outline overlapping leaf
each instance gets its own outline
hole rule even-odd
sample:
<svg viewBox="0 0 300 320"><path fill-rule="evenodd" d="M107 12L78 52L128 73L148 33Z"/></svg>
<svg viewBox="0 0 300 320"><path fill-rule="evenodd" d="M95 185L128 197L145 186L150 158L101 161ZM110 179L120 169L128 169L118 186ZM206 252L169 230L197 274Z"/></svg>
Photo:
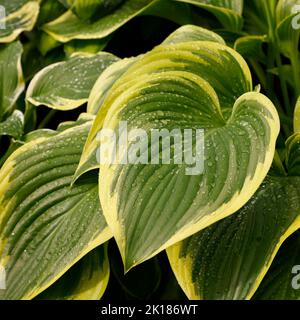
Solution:
<svg viewBox="0 0 300 320"><path fill-rule="evenodd" d="M103 17L100 17L88 23L85 19L80 19L77 15L70 10L57 19L45 25L43 29L53 37L59 41L63 42L67 42L73 39L99 39L107 36L116 30L134 17L142 13L158 2L157 0L126 0L114 10Z"/></svg>
<svg viewBox="0 0 300 320"><path fill-rule="evenodd" d="M99 77L92 90L89 98L87 112L93 114L97 114L105 98L114 84L128 69L133 64L143 56L141 56L128 59L124 59L107 68L103 74ZM190 25L186 25L173 32L163 43L163 45L168 45L185 42L196 41L210 41L225 44L224 40L220 36L213 32L203 28ZM83 155L80 166L76 172L75 178L77 178L84 173L93 169L99 168L99 164L96 157L96 150L94 147L93 151Z"/></svg>
<svg viewBox="0 0 300 320"><path fill-rule="evenodd" d="M11 114L13 107L17 99L22 92L24 88L24 83L22 70L21 65L21 56L23 51L22 46L19 42L15 42L5 45L0 45L0 121L4 121L5 117Z"/></svg>
<svg viewBox="0 0 300 320"><path fill-rule="evenodd" d="M15 110L6 120L0 123L0 135L7 135L12 137L16 139L18 139L22 136L24 127L24 116L22 112L18 110Z"/></svg>
<svg viewBox="0 0 300 320"><path fill-rule="evenodd" d="M73 109L87 102L91 89L102 72L110 65L119 60L114 55L107 53L101 52L96 54L80 53L75 53L66 61L53 64L45 68L35 75L29 86L26 97L29 102L34 105L44 105L54 109L65 110Z"/></svg>
<svg viewBox="0 0 300 320"><path fill-rule="evenodd" d="M110 39L110 37L106 37L108 38L99 39L85 40L74 40L69 42L64 45L64 50L67 56L69 57L76 52L78 52L97 53L101 51L105 48L108 43Z"/></svg>
<svg viewBox="0 0 300 320"><path fill-rule="evenodd" d="M300 168L299 164L300 146L300 135L296 134L287 141L287 158L288 176L269 176L248 203L234 215L217 223L168 249L168 255L174 272L181 286L189 298L196 299L248 299L253 296L269 268L275 256L283 242L300 227ZM283 271L282 277L287 275L286 266L292 262L286 261L282 268L274 267L279 272ZM266 280L269 286L274 289L281 285L274 279L272 285ZM274 270L271 275L266 278L274 276ZM283 288L277 296L284 292Z"/></svg>
<svg viewBox="0 0 300 320"><path fill-rule="evenodd" d="M110 272L109 267L109 263L107 253L107 245L99 246L85 256L65 273L62 277L49 288L38 296L37 299L48 300L99 300L102 296L107 286Z"/></svg>
<svg viewBox="0 0 300 320"><path fill-rule="evenodd" d="M287 237L300 227L299 215L300 211L300 177L291 178L285 177L276 178L272 177L267 179L250 201L238 212L232 216L214 225L178 244L168 249L168 256L177 279L187 295L190 299L229 299L250 299L254 294L280 246Z"/></svg>
<svg viewBox="0 0 300 320"><path fill-rule="evenodd" d="M207 29L192 25L185 25L174 32L162 43L165 45L169 45L173 44L180 43L195 41L209 41L216 42L222 44L226 44L223 38L214 32L211 31Z"/></svg>
<svg viewBox="0 0 300 320"><path fill-rule="evenodd" d="M178 1L191 4L207 10L214 14L220 21L223 25L225 27L232 31L240 31L242 27L243 21L242 17L243 5L243 0L174 0Z"/></svg>
<svg viewBox="0 0 300 320"><path fill-rule="evenodd" d="M280 249L266 276L262 282L254 298L258 300L299 300L300 298L300 258L300 235L298 231L284 243Z"/></svg>
<svg viewBox="0 0 300 320"><path fill-rule="evenodd" d="M279 130L278 116L272 103L261 94L252 91L251 77L246 63L236 52L222 44L208 41L193 41L159 46L132 65L113 87L106 98L97 116L89 135L81 161L81 167L89 158L94 156L97 146L96 135L103 128L117 130L120 121L126 121L129 131L134 128L140 128L146 131L149 138L153 129L205 129L205 161L203 174L191 176L186 174L187 164L177 165L171 155L170 164L149 165L140 163L121 165L101 165L100 174L100 197L105 216L121 251L126 270L151 257L160 251L219 220L235 212L247 202L264 179L270 167L273 157L276 138ZM147 149L140 150L141 155L151 149L149 144ZM129 150L135 144L131 141L128 146Z"/></svg>
<svg viewBox="0 0 300 320"><path fill-rule="evenodd" d="M1 269L6 271L2 275L1 281L6 283L6 289L0 291L0 299L31 299L37 295L53 283L83 256L110 237L99 203L97 176L88 176L81 180L71 187L71 181L79 160L91 124L90 117L84 116L76 123L67 123L59 127L57 132L43 134L39 132L10 156L0 171L0 198L1 202L0 227L0 239Z"/></svg>
<svg viewBox="0 0 300 320"><path fill-rule="evenodd" d="M1 10L0 23L5 26L0 29L0 43L6 43L14 41L22 31L30 31L34 26L38 17L40 0L2 0L0 4L2 11L4 8L4 15Z"/></svg>
<svg viewBox="0 0 300 320"><path fill-rule="evenodd" d="M92 114L97 114L104 100L111 88L121 75L122 76L128 69L138 58L130 58L128 59L124 59L112 65L105 70L97 80L94 86L91 91L88 102L88 106L87 111Z"/></svg>
<svg viewBox="0 0 300 320"><path fill-rule="evenodd" d="M88 112L94 114L98 112L104 101L107 95L118 78L122 76L135 62L143 56L140 56L135 58L125 59L111 66L100 76L92 90L89 98L88 107ZM221 44L225 44L224 40L214 32L196 26L186 25L173 32L161 45L169 45L195 41L207 41L216 42ZM75 176L76 179L83 173L96 168L99 168L99 164L96 159L97 143L95 139L91 139L91 144L88 149L84 152L78 169ZM106 114L107 110L103 110L98 114L99 122L101 114L101 121L103 121ZM231 104L228 109L231 113ZM246 77L250 78L249 73Z"/></svg>
<svg viewBox="0 0 300 320"><path fill-rule="evenodd" d="M265 36L257 36L253 35L255 36L248 36L240 37L235 43L234 47L236 51L240 53L243 57L261 59L261 60L265 61L266 58L262 50L262 45L265 41L266 43L267 37Z"/></svg>
<svg viewBox="0 0 300 320"><path fill-rule="evenodd" d="M110 1L104 0L69 0L68 2L70 3L69 7L72 8L73 12L80 18L87 19L89 19L95 16L99 17L104 16L114 10L123 3L126 1L124 0L108 0Z"/></svg>
<svg viewBox="0 0 300 320"><path fill-rule="evenodd" d="M40 5L39 15L38 17L37 26L40 26L46 23L55 19L59 16L65 12L65 7L61 4L59 0L55 1L51 0L43 0Z"/></svg>
<svg viewBox="0 0 300 320"><path fill-rule="evenodd" d="M272 23L275 22L275 12L277 0L272 0L268 1L262 0L247 0L243 2L245 2L245 6L243 14L245 22L245 28L250 34L259 35L266 35L270 32L269 27L270 19L271 17ZM269 20L267 14L270 13Z"/></svg>

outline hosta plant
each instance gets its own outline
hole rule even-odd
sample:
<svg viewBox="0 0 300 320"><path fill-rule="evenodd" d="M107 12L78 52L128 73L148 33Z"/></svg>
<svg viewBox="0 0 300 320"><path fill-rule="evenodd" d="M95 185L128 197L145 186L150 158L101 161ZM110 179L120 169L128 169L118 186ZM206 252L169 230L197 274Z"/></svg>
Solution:
<svg viewBox="0 0 300 320"><path fill-rule="evenodd" d="M300 299L300 293L297 275L300 269L300 106L299 1L278 0L153 0L56 0L5 0L0 2L5 14L0 20L4 27L0 29L0 152L0 299L47 299L90 300L118 298L125 299ZM118 153L116 161L100 161L103 149L112 160L114 149ZM101 132L116 133L114 141L104 141ZM182 139L181 132L190 132L188 147ZM125 148L120 147L124 141L124 123L129 133ZM193 161L199 157L203 160L199 170ZM178 161L189 154L193 156L186 162ZM133 38L135 42L134 51L128 44ZM153 131L161 135L153 140ZM165 149L171 150L165 159ZM178 143L185 148L178 151ZM170 131L171 137L163 136Z"/></svg>

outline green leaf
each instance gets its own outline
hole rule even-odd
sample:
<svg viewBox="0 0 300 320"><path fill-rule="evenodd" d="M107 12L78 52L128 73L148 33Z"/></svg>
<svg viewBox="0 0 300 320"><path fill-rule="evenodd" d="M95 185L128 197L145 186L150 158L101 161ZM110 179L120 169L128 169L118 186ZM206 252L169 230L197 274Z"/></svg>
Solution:
<svg viewBox="0 0 300 320"><path fill-rule="evenodd" d="M44 57L49 51L50 51L60 46L61 44L61 43L57 41L50 36L44 32L39 33L39 37L37 43L37 47L38 49Z"/></svg>
<svg viewBox="0 0 300 320"><path fill-rule="evenodd" d="M205 153L204 173L197 175L187 175L188 164L177 165L172 153L169 164L150 165L137 163L121 165L100 164L100 171L100 197L105 217L114 235L122 255L126 270L150 258L169 246L232 214L246 203L254 193L265 177L272 163L279 126L278 116L274 106L266 97L256 92L247 92L252 90L252 81L248 67L240 55L226 45L208 41L193 41L159 46L136 61L115 84L102 104L89 135L79 167L93 157L98 147L97 134L102 129L118 130L119 122L127 121L128 132L135 128L144 129L149 138L153 129L181 130L188 129L204 129ZM147 148L139 151L149 155L150 144ZM160 143L152 142L152 148L159 147ZM128 151L135 144L132 140L128 145ZM164 228L157 234L163 224ZM193 143L193 151L197 147Z"/></svg>
<svg viewBox="0 0 300 320"><path fill-rule="evenodd" d="M268 34L269 30L267 17L265 15L266 13L265 6L272 5L268 8L272 8L271 12L274 13L275 11L275 0L270 1L260 0L245 0L245 6L243 14L244 20L244 28L249 34L253 35L257 35Z"/></svg>
<svg viewBox="0 0 300 320"><path fill-rule="evenodd" d="M66 8L70 9L81 19L90 19L94 17L94 16L101 17L105 16L106 15L115 9L120 5L126 1L127 0L59 0Z"/></svg>
<svg viewBox="0 0 300 320"><path fill-rule="evenodd" d="M22 136L23 132L24 124L24 116L22 112L18 110L15 110L12 114L12 115L8 117L5 121L0 123L0 135L7 135L13 137L13 138L18 139Z"/></svg>
<svg viewBox="0 0 300 320"><path fill-rule="evenodd" d="M293 26L293 20L295 19L296 15L295 13L294 15L290 15L278 24L278 25L276 30L280 48L281 52L287 57L292 58L292 54L298 53L298 47L300 32L300 28L296 30ZM300 6L300 2L299 0L299 4Z"/></svg>
<svg viewBox="0 0 300 320"><path fill-rule="evenodd" d="M5 271L5 275L6 289L0 291L0 299L32 299L62 276L68 269L90 251L109 239L111 235L101 211L98 195L98 189L97 176L86 176L71 187L71 181L79 160L91 123L84 117L64 131L59 131L55 134L47 135L41 134L19 148L9 157L0 171L0 261L1 269Z"/></svg>
<svg viewBox="0 0 300 320"><path fill-rule="evenodd" d="M186 25L182 27L181 27L171 34L162 44L165 45L169 45L179 43L194 41L209 41L216 42L222 44L226 44L222 37L221 37L217 34L216 33L206 29L197 26L191 25Z"/></svg>
<svg viewBox="0 0 300 320"><path fill-rule="evenodd" d="M59 17L59 16L65 12L65 7L58 1L48 0L44 0L41 2L40 9L37 24L37 26L40 26Z"/></svg>
<svg viewBox="0 0 300 320"><path fill-rule="evenodd" d="M97 114L106 96L113 85L129 68L135 62L143 56L132 58L124 59L107 68L100 77L99 77L92 90L89 98L87 112L93 114ZM215 33L206 29L197 26L188 25L181 27L171 34L161 45L169 45L184 42L195 41L199 40L216 42L221 44L225 44L223 39ZM82 175L82 174L91 170L99 168L99 164L96 157L96 148L93 153L89 154L88 158L82 157L81 164L77 170L74 178L75 180Z"/></svg>
<svg viewBox="0 0 300 320"><path fill-rule="evenodd" d="M36 47L36 46L31 43L26 43L28 44L23 45L24 52L22 56L22 64L24 75L24 81L28 82L42 69L50 65L55 63L60 62L65 59L65 54L59 47L57 51L55 49L44 56L41 53Z"/></svg>
<svg viewBox="0 0 300 320"><path fill-rule="evenodd" d="M79 18L70 10L57 19L43 26L43 30L50 34L54 38L61 42L67 42L74 39L99 39L104 38L112 33L120 27L136 16L144 12L159 1L156 0L127 0L112 12L103 17L91 22L86 21Z"/></svg>
<svg viewBox="0 0 300 320"><path fill-rule="evenodd" d="M89 19L95 16L100 17L102 17L114 10L123 3L126 1L124 0L74 0L73 3L72 8L79 18L84 19Z"/></svg>
<svg viewBox="0 0 300 320"><path fill-rule="evenodd" d="M5 28L0 28L0 43L6 43L14 41L23 31L31 31L35 25L39 12L39 6L40 0L31 0L33 1L25 0L2 0L1 4L5 9L5 16L4 20L0 15L0 23L5 23Z"/></svg>
<svg viewBox="0 0 300 320"><path fill-rule="evenodd" d="M90 95L88 105L88 112L94 114L100 109L104 100L112 86L121 75L123 75L134 62L139 61L133 59L140 59L144 56L138 56L140 57L123 60L109 67L98 79ZM250 72L244 61L242 61L238 55L237 58L241 64L238 68L238 72L242 72L240 68L243 65L245 73L243 77L246 78L245 82L246 87L242 90L238 92L232 92L232 86L228 83L227 73L222 72L219 69L220 82L217 78L213 79L214 75L209 68L205 71L207 77L212 81L214 88L219 88L220 98L222 100L224 115L229 116L235 101L232 97L238 97L243 93L251 90L252 85ZM187 25L179 28L174 32L162 43L161 47L165 45L168 47L173 44L183 43L198 40L204 40L224 44L224 40L214 33L201 27L191 26ZM83 155L78 169L75 178L79 177L83 173L99 167L99 165L96 160L97 142L93 141L90 148ZM107 110L102 110L98 116L99 122L104 120ZM223 62L228 69L224 60L219 66L221 68ZM214 59L208 62L214 64ZM236 81L234 77L230 80ZM228 73L232 73L229 69Z"/></svg>
<svg viewBox="0 0 300 320"><path fill-rule="evenodd" d="M45 68L35 75L29 86L26 97L27 101L36 106L44 105L54 109L63 110L69 110L74 109L87 102L91 90L99 75L110 65L118 60L118 58L108 53L101 52L97 54L77 53L71 56L71 58L66 61L53 64Z"/></svg>
<svg viewBox="0 0 300 320"><path fill-rule="evenodd" d="M106 69L100 76L97 80L93 88L89 97L88 106L88 113L97 114L105 98L114 84L130 67L134 63L137 61L138 57L137 58L129 58L121 60L113 64Z"/></svg>
<svg viewBox="0 0 300 320"><path fill-rule="evenodd" d="M189 298L193 299L250 299L256 291L270 267L272 262L283 242L292 234L300 228L300 168L299 164L300 146L300 134L295 134L286 141L287 152L286 161L288 169L288 177L285 173L281 175L267 177L250 201L235 214L219 222L183 241L167 249L170 262L179 283ZM274 282L274 287L280 285Z"/></svg>
<svg viewBox="0 0 300 320"><path fill-rule="evenodd" d="M45 291L35 298L41 300L99 300L102 296L107 286L110 272L109 267L109 263L107 253L107 245L99 246L85 256L65 273L61 278Z"/></svg>
<svg viewBox="0 0 300 320"><path fill-rule="evenodd" d="M135 58L130 58L121 60L113 64L106 69L101 75L96 82L90 94L87 108L87 112L95 115L99 110L102 104L109 92L111 88L118 79L120 77L125 73L134 62L136 62L139 57ZM95 148L87 157L83 157L80 164L75 173L74 177L74 181L78 179L81 175L89 171L99 168L99 164L97 160L96 154L97 150Z"/></svg>
<svg viewBox="0 0 300 320"><path fill-rule="evenodd" d="M192 299L215 299L219 300L248 299L252 297L262 280L279 248L286 238L300 227L300 177L269 177L246 205L235 214L228 218L221 221L180 243L175 245L167 250L170 262L178 281L188 297Z"/></svg>
<svg viewBox="0 0 300 320"><path fill-rule="evenodd" d="M105 37L107 38L92 40L73 40L69 42L64 45L64 50L67 56L70 57L75 53L78 52L92 53L95 54L103 50L107 45L111 38L112 37Z"/></svg>
<svg viewBox="0 0 300 320"><path fill-rule="evenodd" d="M22 70L21 63L21 56L23 51L21 43L17 42L13 42L13 43L5 45L0 45L0 121L2 121L6 116L11 114L15 103L18 98L24 89L24 83Z"/></svg>
<svg viewBox="0 0 300 320"><path fill-rule="evenodd" d="M257 300L299 300L300 298L299 282L300 258L300 233L298 231L287 240L280 249L266 276L262 282L254 298Z"/></svg>
<svg viewBox="0 0 300 320"><path fill-rule="evenodd" d="M214 14L219 20L225 28L227 28L232 31L240 31L242 27L243 23L242 15L243 7L243 0L175 0L182 2L191 4L207 10Z"/></svg>
<svg viewBox="0 0 300 320"><path fill-rule="evenodd" d="M235 44L234 45L234 49L238 52L243 56L247 58L254 58L259 59L265 61L266 58L264 53L263 52L262 48L262 44L267 41L267 36L257 36L253 35L255 36L244 36L236 40Z"/></svg>

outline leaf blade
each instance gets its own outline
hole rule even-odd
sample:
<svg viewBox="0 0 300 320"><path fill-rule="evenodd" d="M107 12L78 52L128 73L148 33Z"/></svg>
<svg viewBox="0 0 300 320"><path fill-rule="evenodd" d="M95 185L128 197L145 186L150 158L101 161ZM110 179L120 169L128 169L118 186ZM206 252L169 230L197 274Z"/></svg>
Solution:
<svg viewBox="0 0 300 320"><path fill-rule="evenodd" d="M300 209L299 177L269 177L246 205L234 215L216 224L167 250L169 259L174 272L182 288L190 299L218 299L233 300L250 299L254 294L271 264L282 243L300 227L299 213Z"/></svg>
<svg viewBox="0 0 300 320"><path fill-rule="evenodd" d="M6 11L6 15L3 20L5 24L5 28L0 30L0 43L8 43L13 41L24 31L31 31L36 23L39 11L39 4L40 0L35 0L31 1L25 0L4 0L2 4Z"/></svg>
<svg viewBox="0 0 300 320"><path fill-rule="evenodd" d="M2 299L31 299L47 288L87 253L109 239L111 235L103 218L97 193L98 185L94 178L90 177L83 180L71 188L70 185L91 123L89 121L79 125L75 124L71 127L54 135L34 139L17 149L6 162L0 172L2 177L0 186L1 208L0 224L1 228L1 265L6 269L7 283L6 290L0 290Z"/></svg>
<svg viewBox="0 0 300 320"><path fill-rule="evenodd" d="M71 58L64 62L59 62L51 65L43 69L35 75L28 88L26 96L27 101L36 106L45 105L53 109L62 110L71 110L76 108L87 102L91 90L99 75L110 65L119 59L108 53L101 52L96 54L82 53L76 53L71 56Z"/></svg>

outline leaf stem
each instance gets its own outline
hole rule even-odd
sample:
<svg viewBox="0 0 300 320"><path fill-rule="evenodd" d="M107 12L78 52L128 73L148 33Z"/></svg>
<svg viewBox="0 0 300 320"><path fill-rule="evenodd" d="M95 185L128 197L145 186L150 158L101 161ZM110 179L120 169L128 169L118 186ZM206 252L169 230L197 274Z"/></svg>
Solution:
<svg viewBox="0 0 300 320"><path fill-rule="evenodd" d="M49 122L53 119L57 112L57 110L52 109L45 117L41 122L38 127L38 129L41 129L46 127Z"/></svg>
<svg viewBox="0 0 300 320"><path fill-rule="evenodd" d="M273 161L273 165L283 176L287 176L287 173L280 158L279 154L277 150L275 150L275 153Z"/></svg>
<svg viewBox="0 0 300 320"><path fill-rule="evenodd" d="M276 51L276 61L278 68L279 72L279 76L281 85L284 102L284 104L287 115L292 116L292 111L291 107L290 102L287 85L283 70L283 67L281 57L278 49L276 45L275 49Z"/></svg>
<svg viewBox="0 0 300 320"><path fill-rule="evenodd" d="M297 49L292 51L291 62L292 66L294 81L295 85L296 99L300 96L300 70L299 57Z"/></svg>
<svg viewBox="0 0 300 320"><path fill-rule="evenodd" d="M249 59L249 61L253 68L262 86L266 91L267 88L267 79L263 69L259 63L254 59Z"/></svg>

